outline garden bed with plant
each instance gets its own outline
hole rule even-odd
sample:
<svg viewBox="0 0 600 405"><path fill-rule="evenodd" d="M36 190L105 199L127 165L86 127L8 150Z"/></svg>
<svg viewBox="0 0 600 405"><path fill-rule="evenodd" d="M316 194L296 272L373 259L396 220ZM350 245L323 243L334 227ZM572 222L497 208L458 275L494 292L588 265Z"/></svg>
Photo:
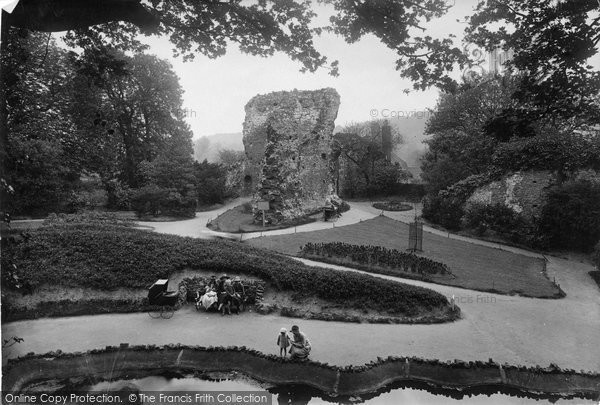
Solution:
<svg viewBox="0 0 600 405"><path fill-rule="evenodd" d="M13 271L4 274L4 287L31 293L45 285L55 285L66 289L79 287L111 292L119 288L145 289L158 279L167 278L174 273L187 269L204 269L216 273L237 273L262 279L278 290L305 296L313 296L326 302L352 309L375 311L383 315L417 319L432 313L443 314L441 320L453 320L456 315L443 295L428 289L384 280L366 275L307 266L291 258L236 242L221 240L203 240L153 233L115 224L60 223L48 225L31 232L28 237L8 245L2 255L3 267L15 264Z"/></svg>
<svg viewBox="0 0 600 405"><path fill-rule="evenodd" d="M373 207L380 210L389 211L408 211L414 209L413 205L395 200L388 201L378 202L372 204Z"/></svg>
<svg viewBox="0 0 600 405"><path fill-rule="evenodd" d="M370 272L414 279L429 281L455 278L447 265L430 259L426 257L418 256L413 253L404 252L379 246L367 245L357 245L340 242L322 243L313 243L309 242L302 247L298 256L309 259L334 264L347 266Z"/></svg>
<svg viewBox="0 0 600 405"><path fill-rule="evenodd" d="M266 225L264 228L261 223L255 223L250 203L245 203L226 211L208 223L207 227L212 230L220 232L235 233L241 233L258 232L270 230L284 229L314 222L322 218L322 212L320 211L314 215L302 217L292 221L283 222L276 225Z"/></svg>

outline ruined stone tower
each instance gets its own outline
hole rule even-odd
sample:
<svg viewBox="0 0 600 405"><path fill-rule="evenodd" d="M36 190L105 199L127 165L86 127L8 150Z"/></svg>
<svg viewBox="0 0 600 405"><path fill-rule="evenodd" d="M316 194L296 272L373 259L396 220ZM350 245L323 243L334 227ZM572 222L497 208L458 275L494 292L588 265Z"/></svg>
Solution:
<svg viewBox="0 0 600 405"><path fill-rule="evenodd" d="M267 213L268 223L275 223L300 217L317 211L328 204L331 199L336 199L334 184L334 163L332 155L332 134L340 102L340 98L335 89L326 88L313 91L284 91L256 96L249 101L245 107L246 116L243 129L243 140L247 161L244 177L245 187L253 191L253 208L258 219L261 213L256 210L256 202L260 200L269 201L270 209Z"/></svg>

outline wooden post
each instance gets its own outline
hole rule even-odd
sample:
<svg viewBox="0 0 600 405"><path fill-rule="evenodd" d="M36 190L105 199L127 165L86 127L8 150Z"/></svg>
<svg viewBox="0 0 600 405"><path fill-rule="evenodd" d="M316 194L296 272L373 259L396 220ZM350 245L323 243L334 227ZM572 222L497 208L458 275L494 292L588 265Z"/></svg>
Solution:
<svg viewBox="0 0 600 405"><path fill-rule="evenodd" d="M265 211L263 208L262 213L262 225L264 229L265 226Z"/></svg>

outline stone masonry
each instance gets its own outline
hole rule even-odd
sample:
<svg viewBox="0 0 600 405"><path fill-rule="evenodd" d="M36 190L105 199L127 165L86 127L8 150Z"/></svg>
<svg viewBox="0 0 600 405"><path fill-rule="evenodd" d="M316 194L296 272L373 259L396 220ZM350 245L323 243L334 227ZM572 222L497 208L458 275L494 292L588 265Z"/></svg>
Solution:
<svg viewBox="0 0 600 405"><path fill-rule="evenodd" d="M246 116L243 129L243 140L247 160L244 175L245 187L253 190L253 209L257 220L263 218L257 208L257 201L264 200L269 201L270 209L267 213L267 221L272 224L301 217L317 211L337 198L334 186L334 158L332 154L333 131L341 99L335 89L327 88L313 91L282 91L256 96L249 101L245 107Z"/></svg>
<svg viewBox="0 0 600 405"><path fill-rule="evenodd" d="M513 173L479 188L474 191L467 201L467 207L472 204L482 204L487 205L502 204L527 218L538 218L546 202L547 196L552 187L566 181L575 181L582 180L594 182L600 184L600 173L593 170L580 170L573 173L563 173L560 177L556 172L547 171L525 171Z"/></svg>

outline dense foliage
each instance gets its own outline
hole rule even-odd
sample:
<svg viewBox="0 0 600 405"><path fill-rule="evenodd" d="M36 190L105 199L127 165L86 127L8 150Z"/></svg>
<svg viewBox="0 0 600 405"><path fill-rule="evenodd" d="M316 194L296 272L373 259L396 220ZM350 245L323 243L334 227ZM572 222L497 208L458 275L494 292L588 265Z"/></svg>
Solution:
<svg viewBox="0 0 600 405"><path fill-rule="evenodd" d="M107 225L133 226L131 219L126 219L114 213L109 212L91 211L87 211L74 214L50 214L44 221L44 225L86 224Z"/></svg>
<svg viewBox="0 0 600 405"><path fill-rule="evenodd" d="M484 126L505 108L514 104L510 97L515 88L515 79L509 76L485 75L462 84L455 93L441 94L434 111L427 122L425 133L433 136L426 141L429 147L422 161L423 179L428 185L428 192L432 195L467 177L489 171L491 159L498 144L498 139L485 133Z"/></svg>
<svg viewBox="0 0 600 405"><path fill-rule="evenodd" d="M527 237L531 235L532 225L520 215L510 208L503 204L497 204L493 205L473 203L469 204L462 219L462 224L465 228L474 230L479 235L483 235L486 231L491 230L503 237L514 242L519 242L528 243Z"/></svg>
<svg viewBox="0 0 600 405"><path fill-rule="evenodd" d="M119 19L116 10L107 21L130 21L143 28L145 33L153 33L168 37L175 47L174 52L185 60L192 60L198 53L213 58L224 55L231 44L238 45L242 52L266 57L278 52L284 53L302 65L301 71L314 71L320 68L327 68L333 76L338 74L338 62L329 60L317 50L313 39L325 31L336 34L349 43L353 43L365 36L372 35L397 54L396 65L402 75L415 81L415 89L436 85L450 89L454 82L446 70L451 70L454 63L465 64L467 58L448 36L441 39L416 35L414 31L424 29L423 25L432 19L440 17L451 7L446 0L430 0L423 4L407 0L350 2L343 0L325 0L320 4L308 1L292 0L288 1L270 0L251 2L236 0L225 2L198 2L190 0L157 0L146 3L136 11L123 11ZM137 37L139 29L132 24L123 22L112 22L70 32L67 37L69 43L82 44L97 44L109 41L123 48L139 48L143 46ZM330 10L332 6L334 11L326 25L316 20L318 8ZM71 28L63 20L62 31L80 27L71 21ZM82 14L89 14L72 6L70 12L78 11ZM21 13L40 13L24 9ZM147 16L143 18L134 19L135 15ZM95 20L101 20L101 16L95 16ZM57 24L55 16L52 23Z"/></svg>
<svg viewBox="0 0 600 405"><path fill-rule="evenodd" d="M197 180L197 191L198 201L200 205L210 205L218 203L223 203L226 197L228 197L227 178L227 170L222 164L216 163L210 163L205 160L202 162L194 162L194 173Z"/></svg>
<svg viewBox="0 0 600 405"><path fill-rule="evenodd" d="M444 275L449 273L449 269L445 264L437 262L425 257L379 246L372 246L356 245L340 242L329 242L327 243L308 243L301 247L301 254L341 258L348 259L361 264L392 267L402 271L423 274L439 274Z"/></svg>
<svg viewBox="0 0 600 405"><path fill-rule="evenodd" d="M207 269L217 273L240 273L255 276L271 283L277 288L307 295L314 295L325 300L350 307L371 309L384 312L410 315L424 309L437 309L447 305L447 299L442 295L427 289L384 280L360 274L306 266L296 260L234 242L219 240L204 240L152 233L135 229L111 225L53 225L31 232L31 237L26 241L13 245L4 254L17 264L18 274L31 289L44 284L87 287L110 290L121 287L146 288L159 278L165 278L174 272L188 268Z"/></svg>
<svg viewBox="0 0 600 405"><path fill-rule="evenodd" d="M600 170L600 137L584 135L573 133L556 133L548 135L544 134L529 138L517 139L499 145L495 150L492 161L492 168L502 173L523 170L550 170L565 173L571 172L583 168Z"/></svg>
<svg viewBox="0 0 600 405"><path fill-rule="evenodd" d="M588 60L597 53L600 40L600 19L598 15L598 0L562 1L532 0L514 0L492 1L480 0L473 15L467 20L466 39L484 49L502 48L513 52L513 57L506 63L511 70L523 74L512 97L518 105L508 114L525 123L549 117L594 124L600 121L600 105L597 100L600 89L600 73Z"/></svg>
<svg viewBox="0 0 600 405"><path fill-rule="evenodd" d="M196 210L196 199L192 196L182 195L177 189L171 188L163 188L153 184L137 189L133 195L131 201L131 207L139 217L150 216L158 217L159 216L170 216L184 218L194 218Z"/></svg>
<svg viewBox="0 0 600 405"><path fill-rule="evenodd" d="M182 114L182 90L177 76L169 63L154 56L136 53L131 56L110 47L86 48L77 53L59 47L50 35L13 29L9 30L2 56L3 72L1 84L7 92L7 132L2 134L5 145L2 176L15 192L9 195L2 195L3 209L15 214L44 215L50 212L73 211L89 208L99 202L94 190L82 190L82 179L91 175L99 177L99 189L105 188L110 208L127 209L130 202L129 188L151 184L186 182L195 188L195 179L189 180L192 162L191 134ZM169 184L168 188L177 188L179 193L186 195L181 186Z"/></svg>
<svg viewBox="0 0 600 405"><path fill-rule="evenodd" d="M539 220L539 235L544 237L544 244L551 248L570 249L581 251L592 251L594 247L600 240L600 184L583 181L568 182L554 188L549 194L545 205L542 210L542 214Z"/></svg>
<svg viewBox="0 0 600 405"><path fill-rule="evenodd" d="M441 225L448 229L455 230L460 229L462 217L464 216L464 205L470 195L474 192L476 188L485 184L491 180L489 174L482 174L480 175L472 175L435 194L430 194L423 199L423 205L422 216L428 220Z"/></svg>
<svg viewBox="0 0 600 405"><path fill-rule="evenodd" d="M55 42L45 35L12 30L7 39L3 38L2 65L2 85L6 92L6 118L7 129L0 134L4 143L1 151L2 178L11 185L14 193L2 195L3 210L16 214L44 214L54 209L59 209L78 184L78 147L73 138L73 127L69 112L72 107L69 62L67 53L56 46Z"/></svg>
<svg viewBox="0 0 600 405"><path fill-rule="evenodd" d="M480 236L489 231L510 241L539 248L569 248L588 251L594 242L597 213L574 188L568 187L570 191L580 195L569 198L565 195L552 197L562 202L549 201L541 216L526 217L501 204L490 205L472 204L466 205L467 200L477 188L509 174L521 171L550 171L555 175L557 188L566 187L560 183L580 176L582 170L600 170L600 140L597 129L575 130L582 121L548 113L541 117L530 116L525 118L514 113L520 102L514 96L526 74L514 73L507 76L483 77L462 86L457 93L442 95L427 127L427 132L434 136L428 141L429 149L422 162L423 178L428 184L428 194L423 201L423 217L450 230L471 229Z"/></svg>

